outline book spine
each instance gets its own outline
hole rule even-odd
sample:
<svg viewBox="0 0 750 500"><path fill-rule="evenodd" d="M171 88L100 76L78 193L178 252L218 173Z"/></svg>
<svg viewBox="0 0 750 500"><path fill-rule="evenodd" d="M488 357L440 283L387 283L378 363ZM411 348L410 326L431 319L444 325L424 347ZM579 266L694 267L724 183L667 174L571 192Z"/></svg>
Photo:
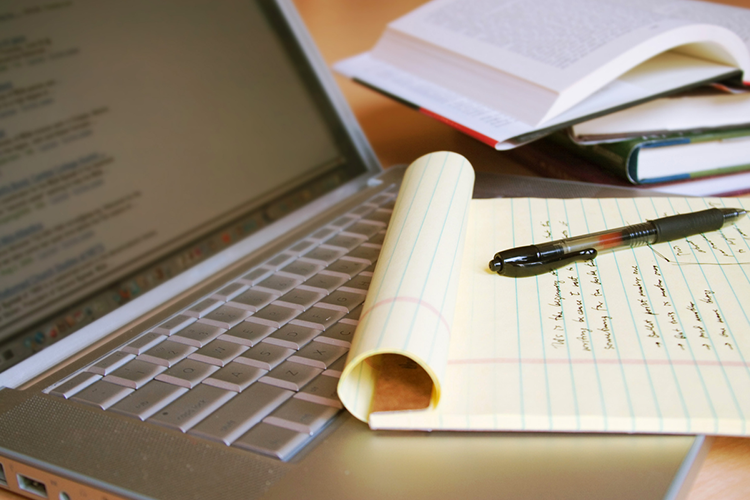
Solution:
<svg viewBox="0 0 750 500"><path fill-rule="evenodd" d="M530 144L500 154L506 155L512 160L544 177L566 180L581 181L616 186L632 186L627 181L600 168L598 164L572 152L548 139L543 139Z"/></svg>
<svg viewBox="0 0 750 500"><path fill-rule="evenodd" d="M635 177L631 173L631 156L633 155L634 145L631 140L622 143L606 144L599 144L588 146L583 146L576 143L569 137L567 131L552 134L548 139L575 155L588 160L595 165L604 170L630 184L637 184Z"/></svg>

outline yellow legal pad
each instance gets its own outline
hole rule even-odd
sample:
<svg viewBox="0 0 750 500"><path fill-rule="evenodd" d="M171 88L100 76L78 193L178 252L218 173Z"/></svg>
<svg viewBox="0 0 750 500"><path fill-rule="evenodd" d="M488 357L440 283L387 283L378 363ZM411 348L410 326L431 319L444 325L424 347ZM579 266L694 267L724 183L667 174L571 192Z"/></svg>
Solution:
<svg viewBox="0 0 750 500"><path fill-rule="evenodd" d="M660 217L718 206L750 208L750 200L733 198L515 199L471 200L474 175L470 164L460 155L442 152L426 155L412 164L406 174L339 387L339 398L354 415L378 429L573 431L750 435L750 315L742 307L750 303L750 216L713 233L599 255L595 260L534 277L514 279L490 273L487 263L498 250L618 227Z"/></svg>

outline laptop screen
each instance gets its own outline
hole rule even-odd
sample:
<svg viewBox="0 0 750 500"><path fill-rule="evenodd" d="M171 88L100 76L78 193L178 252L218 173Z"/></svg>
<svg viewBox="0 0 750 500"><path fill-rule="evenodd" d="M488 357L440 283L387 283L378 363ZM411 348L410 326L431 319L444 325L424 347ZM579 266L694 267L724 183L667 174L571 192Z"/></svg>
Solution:
<svg viewBox="0 0 750 500"><path fill-rule="evenodd" d="M365 171L305 60L291 44L270 2L193 0L127 1L78 0L37 3L10 1L0 7L0 189L0 370L10 367L28 352L44 347L301 205Z"/></svg>

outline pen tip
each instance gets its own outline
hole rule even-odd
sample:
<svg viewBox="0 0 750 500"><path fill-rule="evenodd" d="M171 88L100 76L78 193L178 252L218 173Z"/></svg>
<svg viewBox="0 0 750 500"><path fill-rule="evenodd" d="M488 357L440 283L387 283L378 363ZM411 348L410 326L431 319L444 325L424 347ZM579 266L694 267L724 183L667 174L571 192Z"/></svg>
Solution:
<svg viewBox="0 0 750 500"><path fill-rule="evenodd" d="M499 259L493 258L494 259L489 262L489 269L493 272L500 273L502 270L503 266L503 262Z"/></svg>
<svg viewBox="0 0 750 500"><path fill-rule="evenodd" d="M727 224L732 223L741 217L747 214L746 210L738 208L722 208L721 210L723 214L724 219L724 223Z"/></svg>

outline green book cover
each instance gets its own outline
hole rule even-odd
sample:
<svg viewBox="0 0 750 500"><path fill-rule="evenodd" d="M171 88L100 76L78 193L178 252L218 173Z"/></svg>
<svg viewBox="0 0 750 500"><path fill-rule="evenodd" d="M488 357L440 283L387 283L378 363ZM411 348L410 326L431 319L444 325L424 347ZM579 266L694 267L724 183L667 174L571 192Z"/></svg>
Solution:
<svg viewBox="0 0 750 500"><path fill-rule="evenodd" d="M684 180L692 178L723 174L745 170L750 170L750 127L741 129L705 131L653 137L641 137L615 142L602 143L590 145L581 145L572 140L567 130L553 134L550 138L556 143L575 153L595 162L602 167L634 184L657 183Z"/></svg>

